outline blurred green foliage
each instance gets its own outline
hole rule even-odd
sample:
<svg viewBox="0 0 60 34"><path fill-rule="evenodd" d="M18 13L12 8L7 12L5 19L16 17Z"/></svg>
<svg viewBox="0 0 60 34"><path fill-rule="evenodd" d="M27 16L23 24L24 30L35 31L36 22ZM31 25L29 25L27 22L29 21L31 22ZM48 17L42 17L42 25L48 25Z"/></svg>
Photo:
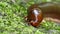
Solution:
<svg viewBox="0 0 60 34"><path fill-rule="evenodd" d="M47 2L47 0L41 0L43 1L39 0L30 0L27 2L23 0L0 0L0 34L51 34L49 33L54 34L60 34L60 25L58 24L57 26L57 24L52 22L46 21L45 22L41 24L39 28L35 28L32 26L30 26L25 22L24 17L25 16L27 15L27 8L32 4L42 2Z"/></svg>

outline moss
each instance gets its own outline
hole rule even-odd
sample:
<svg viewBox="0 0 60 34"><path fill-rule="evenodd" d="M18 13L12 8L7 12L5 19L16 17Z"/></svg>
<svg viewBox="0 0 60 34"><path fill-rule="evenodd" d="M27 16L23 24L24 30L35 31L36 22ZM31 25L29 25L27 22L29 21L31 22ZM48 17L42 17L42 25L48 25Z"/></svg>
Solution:
<svg viewBox="0 0 60 34"><path fill-rule="evenodd" d="M27 9L30 5L35 3L34 0L32 1L27 2L29 3L25 3L21 4L21 0L15 1L17 0L14 0L14 2L10 0L4 1L6 0L2 0L0 3L0 34L46 34L50 32L52 30L54 30L51 34L55 33L53 34L58 33L59 34L60 32L60 25L55 24L57 23L51 23L53 22L46 21L39 26L41 27L35 28L34 27L27 24L27 22L25 22L24 17L25 16L27 15Z"/></svg>

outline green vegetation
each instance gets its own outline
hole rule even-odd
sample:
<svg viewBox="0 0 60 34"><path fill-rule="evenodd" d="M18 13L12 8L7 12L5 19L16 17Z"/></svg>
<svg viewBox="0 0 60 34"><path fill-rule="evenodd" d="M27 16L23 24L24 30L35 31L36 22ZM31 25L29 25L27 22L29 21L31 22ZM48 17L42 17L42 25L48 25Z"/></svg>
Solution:
<svg viewBox="0 0 60 34"><path fill-rule="evenodd" d="M60 34L60 24L57 24L53 22L46 21L43 23L41 23L40 27L36 28L34 28L34 27L29 25L25 22L24 17L25 16L27 15L27 8L32 4L34 4L36 2L37 4L38 2L35 1L35 2L33 1L35 0L32 1L32 0L27 3L25 1L25 3L21 0L0 0L0 34L51 34L49 33L54 34ZM38 1L39 1L40 0L38 0Z"/></svg>

